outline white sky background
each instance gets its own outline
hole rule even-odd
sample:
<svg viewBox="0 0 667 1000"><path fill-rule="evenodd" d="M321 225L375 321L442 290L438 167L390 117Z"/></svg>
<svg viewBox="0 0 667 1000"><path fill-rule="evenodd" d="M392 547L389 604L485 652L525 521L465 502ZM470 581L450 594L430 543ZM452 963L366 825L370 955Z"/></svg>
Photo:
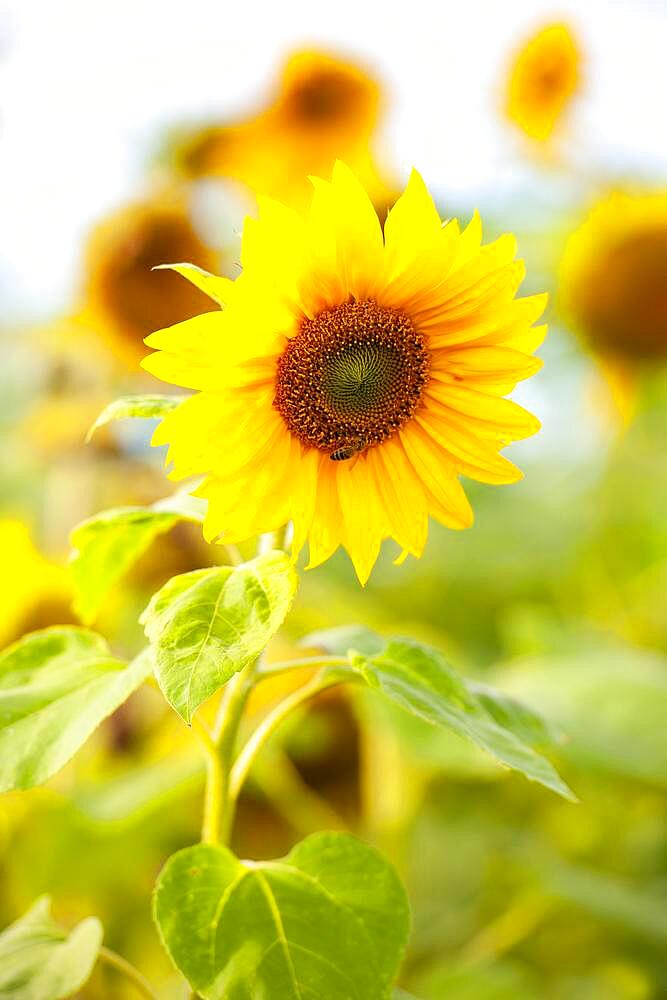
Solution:
<svg viewBox="0 0 667 1000"><path fill-rule="evenodd" d="M530 183L530 171L522 164L511 133L498 115L498 88L510 55L524 35L547 20L565 18L578 33L587 56L588 87L575 118L585 158L665 182L667 175L665 100L667 92L667 1L589 0L552 2L517 0L366 2L359 0L256 2L140 0L0 0L0 319L44 317L67 305L76 283L76 267L82 238L90 224L112 207L141 191L146 160L163 127L178 121L236 114L259 100L287 50L307 43L345 52L364 60L389 87L391 104L383 138L399 173L416 164L441 200L483 206L500 191Z"/></svg>

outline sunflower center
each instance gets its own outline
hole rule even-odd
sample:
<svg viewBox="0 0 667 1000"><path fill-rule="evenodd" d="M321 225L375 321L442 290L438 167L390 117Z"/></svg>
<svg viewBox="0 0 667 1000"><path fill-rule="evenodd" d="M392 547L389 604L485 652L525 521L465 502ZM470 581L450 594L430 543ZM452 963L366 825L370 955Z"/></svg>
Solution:
<svg viewBox="0 0 667 1000"><path fill-rule="evenodd" d="M355 82L340 72L323 69L304 80L294 88L288 99L288 109L295 119L308 125L329 124L337 119L343 119L359 98L358 87Z"/></svg>
<svg viewBox="0 0 667 1000"><path fill-rule="evenodd" d="M291 432L306 445L329 453L332 459L341 460L387 439L413 415L420 401L429 370L429 356L423 339L406 315L380 306L372 300L351 301L324 311L311 319L304 319L296 336L290 340L278 363L274 404Z"/></svg>

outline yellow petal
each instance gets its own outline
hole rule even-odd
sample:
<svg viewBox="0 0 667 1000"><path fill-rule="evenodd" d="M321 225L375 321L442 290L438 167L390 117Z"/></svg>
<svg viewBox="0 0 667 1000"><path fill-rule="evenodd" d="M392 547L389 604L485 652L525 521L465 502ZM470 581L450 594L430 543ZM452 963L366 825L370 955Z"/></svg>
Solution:
<svg viewBox="0 0 667 1000"><path fill-rule="evenodd" d="M399 441L394 437L367 452L367 461L372 472L376 488L383 501L392 536L407 552L417 557L421 555L427 539L428 525L428 508L421 482L415 474Z"/></svg>
<svg viewBox="0 0 667 1000"><path fill-rule="evenodd" d="M155 266L152 270L173 270L184 277L221 306L227 303L234 293L234 282L228 278L212 274L196 265L189 263L177 263L173 264L163 264Z"/></svg>
<svg viewBox="0 0 667 1000"><path fill-rule="evenodd" d="M442 237L442 223L434 203L419 173L414 169L403 193L389 211L384 227L384 235L389 276L393 277L412 265L416 259L424 256Z"/></svg>
<svg viewBox="0 0 667 1000"><path fill-rule="evenodd" d="M334 469L328 455L320 455L315 513L309 539L309 557L308 569L316 567L329 558L341 544L341 526L342 518Z"/></svg>
<svg viewBox="0 0 667 1000"><path fill-rule="evenodd" d="M386 514L382 500L378 494L366 456L362 455L357 458L343 463L337 463L335 471L342 519L341 528L343 543L349 554L361 584L365 585L378 556L382 539L387 536Z"/></svg>
<svg viewBox="0 0 667 1000"><path fill-rule="evenodd" d="M430 513L447 526L454 529L462 529L470 526L473 521L473 514L466 496L442 449L420 429L415 421L411 421L399 431L400 440L411 464L430 496Z"/></svg>
<svg viewBox="0 0 667 1000"><path fill-rule="evenodd" d="M540 428L540 421L514 401L497 397L457 383L446 384L439 382L434 378L428 383L426 395L441 405L445 411L451 410L454 416L461 416L481 433L493 434L502 433L508 440L518 440L536 433Z"/></svg>
<svg viewBox="0 0 667 1000"><path fill-rule="evenodd" d="M460 473L478 481L493 484L503 484L515 482L522 478L522 472L486 441L453 422L448 422L432 412L426 412L416 418L422 428L450 457Z"/></svg>
<svg viewBox="0 0 667 1000"><path fill-rule="evenodd" d="M331 184L313 178L315 189L309 220L310 238L311 245L316 248L329 246L335 253L335 266L341 288L346 296L351 295L360 298L374 297L382 272L383 248L382 232L377 214L366 192L349 169L338 161L334 168Z"/></svg>
<svg viewBox="0 0 667 1000"><path fill-rule="evenodd" d="M488 390L494 384L508 385L513 388L516 383L529 377L539 371L543 363L539 358L506 348L494 346L477 346L473 345L447 352L438 365L438 370L443 374L443 381L446 376L462 381L474 388L484 387Z"/></svg>

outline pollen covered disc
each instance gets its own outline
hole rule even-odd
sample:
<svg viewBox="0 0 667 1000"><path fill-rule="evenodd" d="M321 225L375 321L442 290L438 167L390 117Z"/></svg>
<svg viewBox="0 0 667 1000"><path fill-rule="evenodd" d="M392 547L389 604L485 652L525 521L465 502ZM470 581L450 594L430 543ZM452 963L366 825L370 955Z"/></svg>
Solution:
<svg viewBox="0 0 667 1000"><path fill-rule="evenodd" d="M304 318L297 334L288 344L278 363L274 404L291 432L304 444L331 453L337 458L346 457L387 439L413 415L419 403L429 370L429 355L422 336L415 329L410 319L400 312L382 307L372 300L351 301L324 311L312 319Z"/></svg>

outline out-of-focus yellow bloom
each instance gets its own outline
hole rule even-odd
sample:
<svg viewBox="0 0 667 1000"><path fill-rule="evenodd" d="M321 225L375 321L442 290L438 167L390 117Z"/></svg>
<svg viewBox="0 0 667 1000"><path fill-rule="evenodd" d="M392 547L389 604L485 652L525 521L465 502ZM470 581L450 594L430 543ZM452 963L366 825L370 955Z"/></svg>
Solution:
<svg viewBox="0 0 667 1000"><path fill-rule="evenodd" d="M444 226L420 176L415 172L382 226L367 194L349 169L337 162L331 182L316 179L310 211L300 214L266 198L260 201L260 218L246 220L241 253L243 272L235 282L186 267L176 268L226 308L152 334L146 343L157 350L142 365L164 381L199 390L161 421L152 443L168 445L173 478L205 475L197 494L208 500L205 537L233 543L293 521L295 553L308 541L311 567L321 564L341 545L348 549L361 582L367 580L384 538L396 538L406 554L420 555L426 542L429 514L453 529L470 526L473 514L458 477L462 474L487 483L509 483L522 477L518 469L497 452L510 442L536 433L540 422L504 396L542 365L532 355L546 331L532 326L544 309L545 295L514 299L525 272L511 235L481 247L481 224L477 215L463 233L455 220Z"/></svg>
<svg viewBox="0 0 667 1000"><path fill-rule="evenodd" d="M3 569L0 575L0 604L2 611L0 618L0 648L3 648L26 632L54 624L72 622L72 614L70 607L72 593L66 568L50 562L41 555L32 542L28 528L21 520L3 518L0 522L0 547Z"/></svg>
<svg viewBox="0 0 667 1000"><path fill-rule="evenodd" d="M667 192L635 194L614 192L597 203L581 226L569 239L561 265L561 304L568 321L598 358L599 366L616 418L626 425L634 415L639 397L639 376L667 360Z"/></svg>
<svg viewBox="0 0 667 1000"><path fill-rule="evenodd" d="M561 266L561 296L564 308L574 327L596 352L607 357L617 357L639 363L667 359L667 193L632 195L624 193L614 193L597 203L583 224L570 238Z"/></svg>
<svg viewBox="0 0 667 1000"><path fill-rule="evenodd" d="M202 129L183 141L174 154L177 163L188 177L217 176L233 178L248 186L255 194L273 197L301 209L310 199L309 175L329 176L336 158L345 160L362 182L376 206L386 208L394 194L380 174L371 149L371 141L378 123L381 107L381 96L378 84L358 65L313 50L294 53L284 66L274 100L258 114L238 123Z"/></svg>
<svg viewBox="0 0 667 1000"><path fill-rule="evenodd" d="M179 280L177 276L164 270L152 271L153 267L166 261L191 261L204 268L217 268L217 254L203 243L193 228L186 206L179 197L168 194L124 207L99 223L93 231L85 248L83 306L77 319L79 326L105 338L121 362L135 368L144 353L143 339L155 326L156 320L162 325L180 322L202 311L207 305L205 297L196 289Z"/></svg>
<svg viewBox="0 0 667 1000"><path fill-rule="evenodd" d="M506 108L508 117L532 139L542 141L549 138L578 88L580 83L580 51L568 27L563 24L553 24L543 28L526 41L515 57L508 81Z"/></svg>
<svg viewBox="0 0 667 1000"><path fill-rule="evenodd" d="M108 396L81 397L73 393L69 396L61 394L39 398L33 410L27 414L20 429L32 451L43 457L58 457L69 451L79 452L88 431L108 400ZM106 448L113 448L113 436L104 432L94 443L98 452ZM109 428L102 428L103 432Z"/></svg>

